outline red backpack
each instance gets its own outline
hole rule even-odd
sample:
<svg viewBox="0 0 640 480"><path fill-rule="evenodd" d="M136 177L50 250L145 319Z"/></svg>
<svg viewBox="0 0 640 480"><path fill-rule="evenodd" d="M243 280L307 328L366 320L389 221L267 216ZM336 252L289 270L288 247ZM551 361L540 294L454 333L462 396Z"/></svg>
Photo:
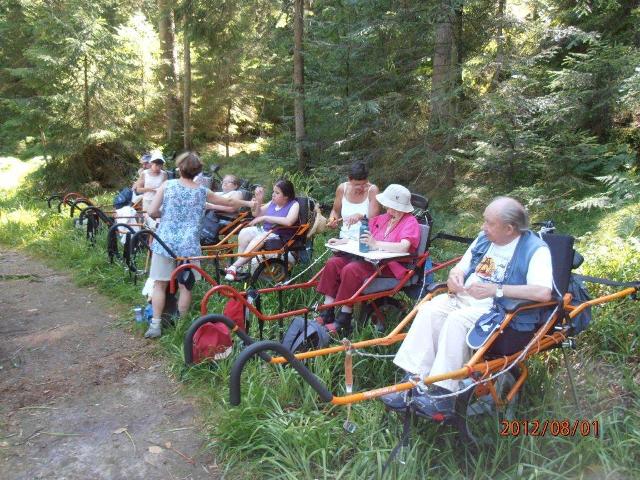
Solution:
<svg viewBox="0 0 640 480"><path fill-rule="evenodd" d="M192 349L193 363L199 363L207 359L218 360L226 358L231 354L233 342L228 327L222 323L207 323L201 326L196 332L193 337ZM225 306L223 315L235 322L238 327L244 331L245 327L245 315L243 303L237 300L230 299Z"/></svg>

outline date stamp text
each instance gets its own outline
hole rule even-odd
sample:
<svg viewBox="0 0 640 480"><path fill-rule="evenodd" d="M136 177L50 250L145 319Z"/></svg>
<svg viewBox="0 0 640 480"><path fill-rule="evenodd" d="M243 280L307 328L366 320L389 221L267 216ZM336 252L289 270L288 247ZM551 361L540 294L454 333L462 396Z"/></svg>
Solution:
<svg viewBox="0 0 640 480"><path fill-rule="evenodd" d="M600 425L599 420L576 419L572 420L566 419L550 419L542 420L534 419L530 420L522 419L516 420L504 420L500 421L500 435L516 437L521 436L541 436L550 435L556 437L585 437L592 436L597 438L600 437Z"/></svg>

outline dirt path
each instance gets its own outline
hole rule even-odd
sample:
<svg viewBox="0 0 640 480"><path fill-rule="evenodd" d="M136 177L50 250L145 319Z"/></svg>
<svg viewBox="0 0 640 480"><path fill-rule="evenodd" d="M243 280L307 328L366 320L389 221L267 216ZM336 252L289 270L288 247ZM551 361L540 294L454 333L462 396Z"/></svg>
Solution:
<svg viewBox="0 0 640 480"><path fill-rule="evenodd" d="M93 290L76 288L68 277L16 252L0 252L0 479L208 479L221 477L213 458L203 450L204 440L198 431L195 405L181 395L179 385L168 377L161 359L154 352L156 347L114 325L115 313L108 308L108 302Z"/></svg>

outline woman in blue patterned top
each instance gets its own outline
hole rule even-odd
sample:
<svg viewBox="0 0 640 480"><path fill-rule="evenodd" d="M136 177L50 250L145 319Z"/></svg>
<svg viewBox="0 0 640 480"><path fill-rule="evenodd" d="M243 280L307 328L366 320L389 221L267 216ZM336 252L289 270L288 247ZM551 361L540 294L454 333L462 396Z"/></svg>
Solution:
<svg viewBox="0 0 640 480"><path fill-rule="evenodd" d="M206 202L235 207L247 206L253 209L255 202L223 197L200 185L194 181L194 177L202 171L202 163L196 153L186 152L177 157L176 164L180 171L180 178L163 183L153 199L147 213L154 218L161 217L160 225L156 232L160 239L179 257L201 256L200 235L203 223ZM147 339L161 336L161 322L160 317L165 305L166 289L172 272L176 266L176 262L158 242L153 242L151 247L152 255L149 277L155 282L152 297L153 319L145 335ZM188 311L191 301L191 291L179 283L178 311L182 314ZM196 272L196 279L200 276Z"/></svg>

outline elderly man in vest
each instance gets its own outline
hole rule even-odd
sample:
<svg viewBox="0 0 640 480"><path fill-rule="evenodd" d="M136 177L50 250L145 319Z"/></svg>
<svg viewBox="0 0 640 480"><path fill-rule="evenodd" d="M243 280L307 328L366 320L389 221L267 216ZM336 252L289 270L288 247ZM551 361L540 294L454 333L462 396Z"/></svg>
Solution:
<svg viewBox="0 0 640 480"><path fill-rule="evenodd" d="M538 236L528 230L528 215L524 207L511 197L497 197L485 210L482 231L470 246L461 260L450 272L447 283L449 293L435 297L420 308L408 333L394 359L394 363L407 372L407 379L418 374L421 378L445 373L461 368L470 357L471 352L466 343L467 333L481 316L489 311L495 302L508 308L522 301L544 302L551 298L553 280L551 258L548 247ZM516 316L491 349L498 354L512 353L525 346L532 337L536 327L543 319L539 311L533 310L529 313ZM459 389L458 380L447 380L435 383L427 393L415 392L413 400L416 411L428 417L441 413L452 413L455 396L445 396ZM407 407L404 393L393 393L380 398L389 409L399 410Z"/></svg>

